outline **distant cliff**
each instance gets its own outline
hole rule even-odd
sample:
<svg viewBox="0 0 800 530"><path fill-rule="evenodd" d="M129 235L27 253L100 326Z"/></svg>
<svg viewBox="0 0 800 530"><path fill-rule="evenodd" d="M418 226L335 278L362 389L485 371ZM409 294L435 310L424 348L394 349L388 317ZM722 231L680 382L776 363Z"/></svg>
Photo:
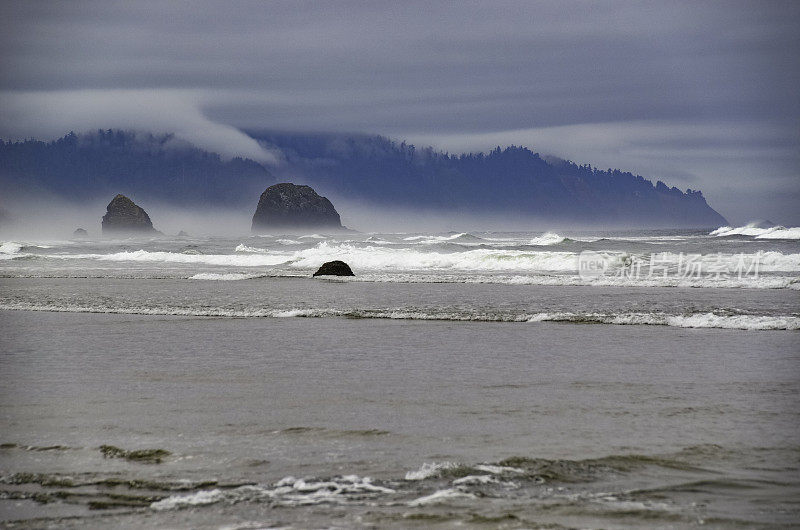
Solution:
<svg viewBox="0 0 800 530"><path fill-rule="evenodd" d="M700 190L682 190L616 169L604 170L563 160L547 159L527 148L512 146L485 153L453 155L394 141L380 136L331 134L293 134L248 131L252 137L279 150L284 160L273 172L312 186L327 196L356 200L368 205L407 207L412 210L434 211L444 215L501 216L515 220L534 219L573 224L594 224L639 227L718 227L729 223L708 205ZM263 165L248 159L223 160L219 155L176 142L172 136L140 134L118 131L100 131L90 134L72 134L55 141L0 142L0 191L16 190L45 191L69 198L101 197L119 191L149 199L158 199L185 206L212 205L253 208L253 199L277 180Z"/></svg>

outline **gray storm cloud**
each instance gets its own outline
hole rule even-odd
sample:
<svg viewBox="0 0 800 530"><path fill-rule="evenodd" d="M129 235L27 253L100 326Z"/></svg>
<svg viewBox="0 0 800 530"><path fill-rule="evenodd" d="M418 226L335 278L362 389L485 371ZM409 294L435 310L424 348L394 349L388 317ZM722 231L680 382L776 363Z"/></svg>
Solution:
<svg viewBox="0 0 800 530"><path fill-rule="evenodd" d="M589 1L338 2L268 1L168 3L144 0L139 2L0 2L0 137L57 136L74 129L121 127L173 132L200 147L270 163L280 156L238 131L244 129L379 133L454 150L486 150L498 144L521 144L582 163L623 168L679 185L703 189L716 208L745 217L779 217L799 223L800 119L800 3L791 1L661 2Z"/></svg>

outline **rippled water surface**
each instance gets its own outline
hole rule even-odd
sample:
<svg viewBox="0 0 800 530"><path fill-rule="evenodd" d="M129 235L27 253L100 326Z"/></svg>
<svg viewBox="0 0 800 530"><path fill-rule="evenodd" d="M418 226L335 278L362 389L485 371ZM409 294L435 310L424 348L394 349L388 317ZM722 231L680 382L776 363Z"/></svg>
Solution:
<svg viewBox="0 0 800 530"><path fill-rule="evenodd" d="M135 240L3 241L0 253L0 518L9 527L171 527L182 528L477 527L492 528L785 527L800 521L800 383L800 247L794 229L743 229L714 232L365 234ZM357 274L353 279L310 278L317 266L330 259L346 260ZM597 253L610 268L600 277L580 273L581 252ZM681 273L689 255L701 274ZM758 270L736 271L758 257ZM631 274L638 262L646 273Z"/></svg>

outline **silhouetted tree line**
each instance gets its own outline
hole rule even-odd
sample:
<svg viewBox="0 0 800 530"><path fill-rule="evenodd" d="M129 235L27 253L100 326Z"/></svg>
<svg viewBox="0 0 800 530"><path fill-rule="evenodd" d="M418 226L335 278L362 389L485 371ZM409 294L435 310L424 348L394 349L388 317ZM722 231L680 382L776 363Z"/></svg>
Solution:
<svg viewBox="0 0 800 530"><path fill-rule="evenodd" d="M467 213L493 213L584 222L623 223L636 222L648 225L721 226L726 221L707 205L701 192L689 189L684 192L658 181L655 185L644 177L615 169L604 170L559 159L545 159L524 146L497 147L488 153L450 154L378 136L333 134L295 134L249 131L250 136L279 149L284 159L273 171L280 175L280 180L312 184L320 193L378 204ZM265 187L277 181L270 171L255 161L239 158L224 161L220 156L178 141L171 135L157 135L108 130L89 134L71 134L54 141L0 142L0 178L31 190L42 189L70 198L94 197L119 192L167 200L184 205L207 204L251 206Z"/></svg>
<svg viewBox="0 0 800 530"><path fill-rule="evenodd" d="M322 134L286 134L250 131L250 135L280 149L292 171L305 176L324 190L389 205L422 206L450 211L482 213L503 212L511 215L543 217L578 221L625 222L636 221L650 225L668 225L717 226L726 221L707 204L701 192L688 189L684 192L659 181L655 184L641 176L615 169L604 170L559 159L546 160L528 148L519 146L497 147L488 153L449 154L394 141L381 136Z"/></svg>
<svg viewBox="0 0 800 530"><path fill-rule="evenodd" d="M162 199L182 204L212 203L239 204L245 192L259 193L274 181L274 177L261 165L249 159L237 158L225 161L217 154L193 147L168 135L143 134L116 130L99 130L94 133L78 135L72 132L57 140L46 142L31 139L18 142L0 142L0 179L14 181L29 191L44 190L70 199L93 198L121 192Z"/></svg>

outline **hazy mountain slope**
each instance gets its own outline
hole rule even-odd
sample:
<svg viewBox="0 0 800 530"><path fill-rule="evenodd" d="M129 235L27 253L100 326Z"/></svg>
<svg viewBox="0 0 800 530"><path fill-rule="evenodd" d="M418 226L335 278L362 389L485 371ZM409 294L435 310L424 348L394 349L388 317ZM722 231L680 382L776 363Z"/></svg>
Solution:
<svg viewBox="0 0 800 530"><path fill-rule="evenodd" d="M0 183L5 192L42 190L69 199L96 198L122 193L134 197L147 197L184 205L239 205L256 201L260 193L275 180L271 173L260 164L251 160L238 158L224 160L217 154L205 151L177 141L170 135L154 135L110 130L78 135L73 133L52 142L29 140L22 142L0 142Z"/></svg>
<svg viewBox="0 0 800 530"><path fill-rule="evenodd" d="M503 212L511 215L560 220L567 222L669 226L715 227L726 224L725 219L707 204L701 192L690 190L683 192L659 182L655 184L639 176L617 170L602 170L561 160L547 161L527 148L514 146L496 149L487 154L451 155L392 141L381 136L287 134L249 131L250 135L279 148L284 155L289 172L321 186L323 190L384 204L435 208L473 213Z"/></svg>
<svg viewBox="0 0 800 530"><path fill-rule="evenodd" d="M219 155L176 142L173 137L115 131L100 131L89 134L70 134L56 141L0 142L0 189L5 192L42 190L70 199L102 197L119 193L162 200L188 206L201 205L252 207L263 190L277 180L311 184L323 195L328 194L380 206L396 206L451 214L499 215L573 223L613 225L719 227L727 222L711 208L699 191L681 191L620 170L601 170L560 160L546 160L525 147L498 148L487 154L450 155L377 136L332 134L292 134L248 131L253 137L280 150L284 162L270 170L249 159L222 160Z"/></svg>

